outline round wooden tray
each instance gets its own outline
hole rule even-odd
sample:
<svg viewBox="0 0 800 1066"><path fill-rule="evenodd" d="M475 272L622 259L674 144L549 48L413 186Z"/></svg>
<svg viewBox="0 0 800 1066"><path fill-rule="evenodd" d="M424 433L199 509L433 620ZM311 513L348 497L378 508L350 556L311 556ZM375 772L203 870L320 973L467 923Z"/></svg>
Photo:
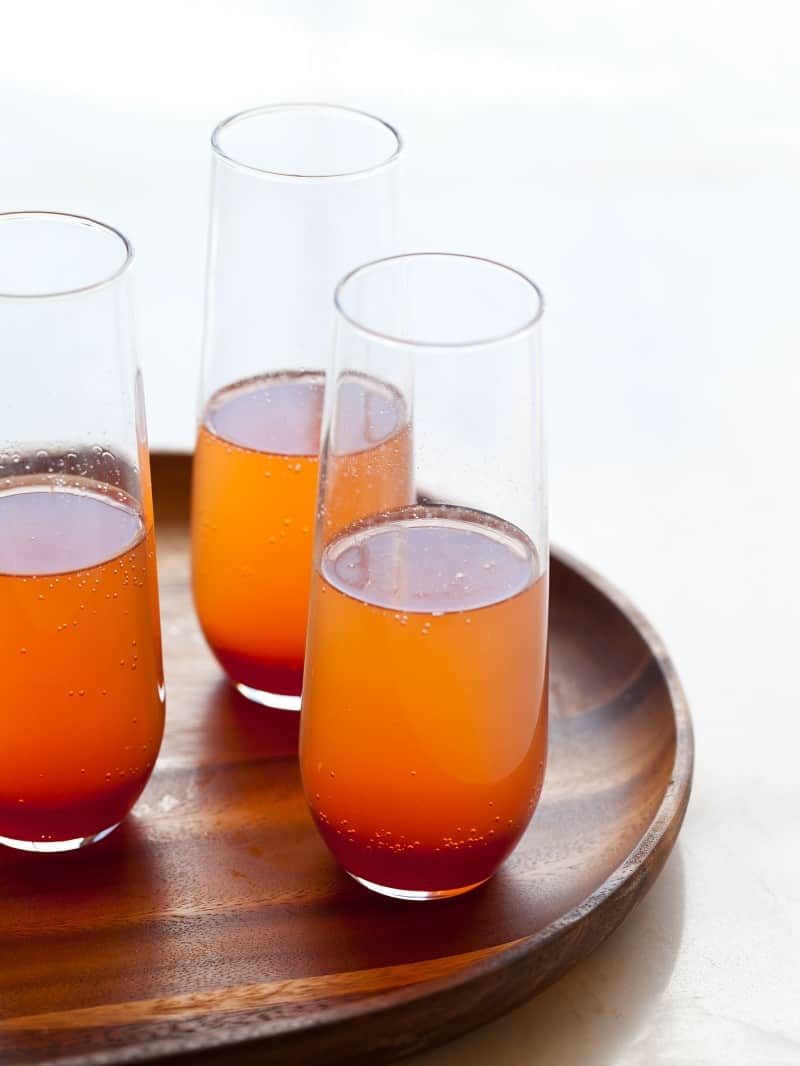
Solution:
<svg viewBox="0 0 800 1066"><path fill-rule="evenodd" d="M253 709L224 683L196 627L188 584L188 459L160 457L154 463L168 693L168 729L157 771L134 813L106 842L63 857L0 851L0 1062L11 1064L161 1062L326 1064L381 1061L433 1045L488 1021L545 987L598 945L648 890L674 843L689 799L694 747L688 710L673 668L652 629L622 597L584 567L559 555L553 558L551 628L551 745L545 789L535 819L513 856L486 886L466 896L442 903L406 904L375 897L341 873L317 836L302 801L296 757L298 716Z"/></svg>

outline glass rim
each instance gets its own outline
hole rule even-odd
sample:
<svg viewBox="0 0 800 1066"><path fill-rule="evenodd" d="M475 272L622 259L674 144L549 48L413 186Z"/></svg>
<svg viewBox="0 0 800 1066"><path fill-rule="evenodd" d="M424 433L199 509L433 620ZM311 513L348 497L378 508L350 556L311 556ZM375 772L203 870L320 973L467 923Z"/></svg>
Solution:
<svg viewBox="0 0 800 1066"><path fill-rule="evenodd" d="M96 280L77 287L39 292L23 292L13 293L0 291L0 301L29 301L46 300L77 295L94 291L113 283L126 272L134 257L134 250L130 241L121 231L110 225L90 217L66 212L39 210L16 211L0 212L0 228L3 224L22 221L46 220L60 224L73 225L99 230L111 235L119 241L124 253L120 265L113 271Z"/></svg>
<svg viewBox="0 0 800 1066"><path fill-rule="evenodd" d="M344 180L360 177L379 171L394 164L403 150L403 141L397 129L387 121L367 111L343 105L309 101L297 101L262 105L236 112L219 122L212 131L211 140L212 150L217 158L242 171L270 178L297 181L321 181ZM379 125L389 132L394 141L394 148L390 154L371 166L358 168L354 170L323 174L306 174L271 169L246 163L225 151L220 142L220 137L228 128L241 121L269 114L293 111L319 111L359 117Z"/></svg>
<svg viewBox="0 0 800 1066"><path fill-rule="evenodd" d="M544 296L538 285L522 271L491 258L463 253L436 251L406 253L379 258L360 265L351 270L339 281L334 290L333 302L337 312L348 324L362 334L390 344L411 348L460 349L482 348L521 337L533 331L540 321L544 312ZM514 276L526 284L535 297L536 305L531 316L520 325L508 330L486 337L465 340L443 341L433 341L397 336L364 324L344 309L342 302L343 291L354 278L375 268L408 260L434 259L438 258L472 262L500 270Z"/></svg>

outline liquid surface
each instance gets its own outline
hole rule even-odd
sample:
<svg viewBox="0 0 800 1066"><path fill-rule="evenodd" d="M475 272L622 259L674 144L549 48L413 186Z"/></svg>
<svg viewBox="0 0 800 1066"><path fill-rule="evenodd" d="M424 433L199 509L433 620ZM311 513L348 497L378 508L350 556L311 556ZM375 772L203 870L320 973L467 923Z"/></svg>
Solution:
<svg viewBox="0 0 800 1066"><path fill-rule="evenodd" d="M226 388L216 393L209 404L204 421L204 427L218 438L252 451L285 455L316 456L319 446L324 396L324 378L323 374L310 373L306 374L287 374L255 378Z"/></svg>
<svg viewBox="0 0 800 1066"><path fill-rule="evenodd" d="M28 842L67 840L91 835L117 823L128 813L152 771L163 732L163 684L153 537L144 524L133 500L120 491L84 480L82 489L59 487L51 476L7 479L0 498L0 836Z"/></svg>
<svg viewBox="0 0 800 1066"><path fill-rule="evenodd" d="M315 372L298 372L262 376L222 389L211 399L204 423L213 434L229 442L251 450L284 455L317 456L319 451L325 384L324 374ZM340 380L336 394L336 450L343 452L356 452L371 448L395 434L404 426L405 411L399 396L387 387L363 377L353 376Z"/></svg>
<svg viewBox="0 0 800 1066"><path fill-rule="evenodd" d="M428 892L447 891L475 884L490 876L515 845L535 809L543 782L547 729L547 578L527 537L510 525L480 513L448 507L412 507L344 532L326 548L314 579L301 730L301 765L306 796L324 840L345 868L365 880L394 889Z"/></svg>
<svg viewBox="0 0 800 1066"><path fill-rule="evenodd" d="M323 375L308 373L264 376L226 388L212 398L198 437L193 474L192 523L193 586L198 615L207 641L232 680L266 692L297 696L301 691L319 462L318 452L323 393ZM330 457L329 480L336 485L336 508L330 519L344 525L368 513L410 501L410 435L402 401L397 393L365 377L341 381L336 437L340 451Z"/></svg>
<svg viewBox="0 0 800 1066"><path fill-rule="evenodd" d="M332 543L323 555L322 575L331 585L372 605L416 612L445 612L479 608L516 595L536 579L538 566L533 545L504 523L484 517L479 524L463 516L472 514L457 507L411 507L400 516L377 522Z"/></svg>
<svg viewBox="0 0 800 1066"><path fill-rule="evenodd" d="M56 477L42 475L20 480L17 486L0 493L0 573L14 575L34 575L55 574L91 566L102 560L111 558L142 537L142 522L137 510L106 493L102 494L73 487L59 487Z"/></svg>

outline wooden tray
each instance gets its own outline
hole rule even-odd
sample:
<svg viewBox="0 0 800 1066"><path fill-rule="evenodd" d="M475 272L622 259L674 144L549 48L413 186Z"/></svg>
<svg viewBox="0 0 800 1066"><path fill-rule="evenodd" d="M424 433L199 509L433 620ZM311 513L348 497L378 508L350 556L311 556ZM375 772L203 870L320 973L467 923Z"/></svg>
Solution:
<svg viewBox="0 0 800 1066"><path fill-rule="evenodd" d="M166 1061L250 1064L376 1062L436 1044L488 1021L545 987L593 949L616 927L654 881L677 836L689 796L693 751L689 713L672 665L649 626L624 599L582 566L557 555L552 566L551 746L546 785L538 813L517 851L493 880L472 894L442 903L402 904L371 895L340 872L317 836L303 803L295 754L298 716L255 709L226 686L196 627L188 584L187 533L189 461L181 456L154 459L168 698L168 729L157 771L134 813L107 841L81 852L52 857L0 849L0 1062L5 1063L113 1063Z"/></svg>

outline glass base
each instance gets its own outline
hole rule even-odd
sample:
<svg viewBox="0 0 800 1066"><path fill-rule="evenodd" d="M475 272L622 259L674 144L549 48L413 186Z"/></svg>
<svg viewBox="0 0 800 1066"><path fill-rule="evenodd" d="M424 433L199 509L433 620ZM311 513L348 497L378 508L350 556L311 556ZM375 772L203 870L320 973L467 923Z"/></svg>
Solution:
<svg viewBox="0 0 800 1066"><path fill-rule="evenodd" d="M371 882L347 871L350 877L364 887L378 894L396 899L408 901L428 901L446 899L464 894L484 884L489 878L465 886L449 889L425 891L394 888Z"/></svg>
<svg viewBox="0 0 800 1066"><path fill-rule="evenodd" d="M56 853L73 851L103 840L119 826L119 822L90 836L73 838L67 840L41 841L26 841L0 836L0 844L22 851L41 853Z"/></svg>
<svg viewBox="0 0 800 1066"><path fill-rule="evenodd" d="M241 683L234 682L235 688L247 699L262 706L273 709L299 712L301 705L301 696L279 694L263 691Z"/></svg>

